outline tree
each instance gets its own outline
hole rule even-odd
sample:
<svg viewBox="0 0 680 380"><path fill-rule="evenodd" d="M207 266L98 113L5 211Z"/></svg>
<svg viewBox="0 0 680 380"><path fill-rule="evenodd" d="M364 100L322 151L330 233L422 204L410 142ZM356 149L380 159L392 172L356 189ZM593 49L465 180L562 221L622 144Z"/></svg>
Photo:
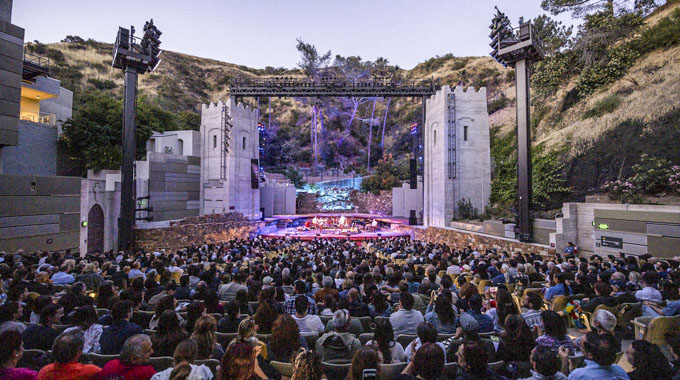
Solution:
<svg viewBox="0 0 680 380"><path fill-rule="evenodd" d="M362 79L370 76L372 70L372 66L370 62L362 61L361 57L355 56L344 57L337 55L334 62L334 67L336 72L352 83L357 83ZM359 97L350 97L348 99L350 111L342 113L350 116L344 133L349 136L353 120L355 119L359 106L369 101L369 98Z"/></svg>
<svg viewBox="0 0 680 380"><path fill-rule="evenodd" d="M543 42L544 51L547 56L551 56L570 47L571 40L571 36L573 32L573 26L566 27L561 21L555 20L546 15L541 15L533 20L533 26L542 42Z"/></svg>
<svg viewBox="0 0 680 380"><path fill-rule="evenodd" d="M298 67L303 70L303 71L307 77L313 80L319 80L324 69L330 62L331 56L331 52L330 50L321 56L314 45L304 42L302 39L298 38L296 47L301 55L301 60L298 64Z"/></svg>
<svg viewBox="0 0 680 380"><path fill-rule="evenodd" d="M645 14L657 7L658 5L656 0L542 0L541 7L545 10L551 12L554 16L566 12L572 12L572 16L576 18L580 18L592 13L605 12L614 15L622 11L634 10Z"/></svg>

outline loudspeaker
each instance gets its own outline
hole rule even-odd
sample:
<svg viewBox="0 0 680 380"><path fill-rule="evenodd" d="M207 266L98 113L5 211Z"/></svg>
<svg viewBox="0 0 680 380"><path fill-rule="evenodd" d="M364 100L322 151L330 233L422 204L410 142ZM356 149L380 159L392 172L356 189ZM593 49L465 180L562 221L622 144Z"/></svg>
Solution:
<svg viewBox="0 0 680 380"><path fill-rule="evenodd" d="M409 225L416 225L417 223L416 211L414 210L410 210L409 223Z"/></svg>
<svg viewBox="0 0 680 380"><path fill-rule="evenodd" d="M410 188L413 189L417 189L417 162L415 158L409 160L410 181Z"/></svg>

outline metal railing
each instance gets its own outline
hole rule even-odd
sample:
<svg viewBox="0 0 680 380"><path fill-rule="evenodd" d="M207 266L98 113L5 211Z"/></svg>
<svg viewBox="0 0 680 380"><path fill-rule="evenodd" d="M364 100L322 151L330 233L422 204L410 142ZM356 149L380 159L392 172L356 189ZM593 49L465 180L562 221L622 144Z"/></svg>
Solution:
<svg viewBox="0 0 680 380"><path fill-rule="evenodd" d="M21 120L27 121L35 123L45 124L53 126L57 125L56 124L56 117L54 114L50 114L41 112L39 114L31 113L26 113L21 116Z"/></svg>

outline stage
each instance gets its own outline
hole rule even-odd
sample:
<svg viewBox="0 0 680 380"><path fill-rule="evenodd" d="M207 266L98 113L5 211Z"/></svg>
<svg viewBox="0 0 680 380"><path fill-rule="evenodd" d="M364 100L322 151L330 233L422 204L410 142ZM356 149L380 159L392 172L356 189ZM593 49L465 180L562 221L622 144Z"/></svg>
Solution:
<svg viewBox="0 0 680 380"><path fill-rule="evenodd" d="M302 240L327 239L370 240L374 239L403 237L410 238L411 234L407 219L402 219L376 215L362 214L307 214L305 215L280 215L265 219L265 226L261 231L259 235L266 238L293 238Z"/></svg>

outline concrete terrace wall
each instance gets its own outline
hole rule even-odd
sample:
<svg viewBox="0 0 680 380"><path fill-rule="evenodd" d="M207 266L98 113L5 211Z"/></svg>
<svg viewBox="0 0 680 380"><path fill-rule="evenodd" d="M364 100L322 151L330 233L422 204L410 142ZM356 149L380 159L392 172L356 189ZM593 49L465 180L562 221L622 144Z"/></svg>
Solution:
<svg viewBox="0 0 680 380"><path fill-rule="evenodd" d="M81 179L76 177L53 177L6 175L0 175L0 251L13 252L20 249L27 251L58 250L71 249L78 252L80 232L79 228L81 185Z"/></svg>
<svg viewBox="0 0 680 380"><path fill-rule="evenodd" d="M445 243L452 247L462 248L469 246L482 250L491 249L495 248L500 251L515 252L531 252L543 255L553 255L555 251L544 245L521 243L517 241L489 235L463 231L450 228L427 227L429 228L413 228L415 239L435 243Z"/></svg>
<svg viewBox="0 0 680 380"><path fill-rule="evenodd" d="M44 124L21 120L19 123L18 140L18 146L9 146L2 149L3 158L2 165L2 174L26 175L51 176L56 175L57 139L57 127L48 124Z"/></svg>
<svg viewBox="0 0 680 380"><path fill-rule="evenodd" d="M144 229L135 229L135 237L137 249L152 250L163 249L176 250L195 243L200 244L205 242L212 243L217 243L233 239L246 239L262 225L258 222L252 222L237 213L227 213L188 218L179 222L171 222L169 227Z"/></svg>
<svg viewBox="0 0 680 380"><path fill-rule="evenodd" d="M18 144L18 138L20 107L20 99L23 64L23 49L24 29L11 24L12 1L2 0L0 4L0 48L0 175L2 168L1 164L3 151L2 146L13 146Z"/></svg>
<svg viewBox="0 0 680 380"><path fill-rule="evenodd" d="M167 154L148 152L147 159L149 171L148 193L150 197L149 204L154 210L148 214L156 221L175 220L199 215L200 199L199 195L200 185L200 157L190 156L183 156L175 154Z"/></svg>

